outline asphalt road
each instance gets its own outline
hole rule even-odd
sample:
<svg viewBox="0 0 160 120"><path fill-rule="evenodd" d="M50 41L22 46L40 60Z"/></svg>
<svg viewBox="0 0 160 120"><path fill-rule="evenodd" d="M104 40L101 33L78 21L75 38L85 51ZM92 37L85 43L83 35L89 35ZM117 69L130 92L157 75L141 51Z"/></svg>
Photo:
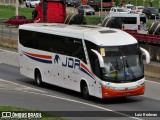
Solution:
<svg viewBox="0 0 160 120"><path fill-rule="evenodd" d="M84 100L79 93L51 85L45 84L43 88L37 87L34 80L25 77L20 75L18 65L18 55L17 53L0 50L0 106L15 106L29 109L45 111L63 111L64 114L66 110L67 111L72 111L69 115L69 119L73 119L82 120L82 117L77 117L73 114L78 114L74 111L84 111L82 112L78 112L79 116L83 115L83 119L97 120L112 119L120 120L131 119L136 119L140 120L142 119L151 120L155 120L160 118L154 117L141 117L135 116L131 118L125 117L121 117L119 116L124 116L132 114L137 114L143 112L147 113L155 111L160 116L160 83L146 80L146 91L144 95L140 96L121 98L103 100L95 98L94 97L90 100ZM91 117L97 115L95 111L103 111L107 113L109 111L115 116L118 115L119 117L106 117L102 114L103 117ZM93 111L92 113L88 113L87 111ZM86 114L89 117L84 117ZM131 112L126 111L132 111Z"/></svg>

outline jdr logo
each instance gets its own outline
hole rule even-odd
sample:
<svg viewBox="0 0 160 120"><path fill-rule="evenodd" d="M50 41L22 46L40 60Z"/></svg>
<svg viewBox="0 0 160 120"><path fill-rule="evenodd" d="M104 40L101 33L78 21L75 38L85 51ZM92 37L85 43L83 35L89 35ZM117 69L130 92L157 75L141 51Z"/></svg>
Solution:
<svg viewBox="0 0 160 120"><path fill-rule="evenodd" d="M70 68L72 68L80 70L80 61L81 60L77 59L66 57L65 61L63 63L62 61L62 66Z"/></svg>
<svg viewBox="0 0 160 120"><path fill-rule="evenodd" d="M80 60L79 59L75 59L70 57L66 57L63 61L63 59L61 60L59 55L56 54L54 58L54 64L60 64L64 67L66 67L80 70ZM60 61L62 62L59 62Z"/></svg>

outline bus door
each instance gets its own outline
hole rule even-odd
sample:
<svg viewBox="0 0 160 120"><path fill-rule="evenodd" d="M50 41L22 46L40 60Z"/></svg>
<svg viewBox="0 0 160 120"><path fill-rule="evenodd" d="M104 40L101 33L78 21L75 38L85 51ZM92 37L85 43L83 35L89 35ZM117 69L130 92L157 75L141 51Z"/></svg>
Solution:
<svg viewBox="0 0 160 120"><path fill-rule="evenodd" d="M90 83L92 87L89 89L93 92L91 93L95 95L98 97L99 96L100 98L101 94L101 84L100 86L101 78L101 71L102 73L99 62L97 55L91 50L95 50L98 51L97 48L98 48L97 45L96 45L93 43L86 40L85 42L86 46L89 59L91 71L93 75L93 76Z"/></svg>
<svg viewBox="0 0 160 120"><path fill-rule="evenodd" d="M100 65L99 66L99 61L97 57L94 53L91 53L90 57L92 57L92 59L90 59L90 62L93 74L94 74L94 79L92 79L93 83L91 84L94 86L91 90L95 92L93 94L100 97L101 95L101 91L100 93L101 89L101 84L100 86L101 78L100 80L101 76L101 72L100 74L101 70Z"/></svg>

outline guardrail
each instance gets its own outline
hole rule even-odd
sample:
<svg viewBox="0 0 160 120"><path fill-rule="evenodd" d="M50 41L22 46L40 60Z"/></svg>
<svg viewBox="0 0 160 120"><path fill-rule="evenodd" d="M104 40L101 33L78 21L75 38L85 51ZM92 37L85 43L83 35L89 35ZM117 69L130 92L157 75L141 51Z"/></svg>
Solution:
<svg viewBox="0 0 160 120"><path fill-rule="evenodd" d="M16 6L16 0L0 0L0 5L3 5L8 6L6 5ZM27 1L23 0L20 0L22 1L18 0L19 7L25 7L25 2Z"/></svg>
<svg viewBox="0 0 160 120"><path fill-rule="evenodd" d="M0 18L0 46L9 47L9 48L13 48L17 49L17 46L18 42L17 44L18 40L18 29L15 27L11 27L13 26L6 27L3 21L6 19L4 18Z"/></svg>
<svg viewBox="0 0 160 120"><path fill-rule="evenodd" d="M9 48L17 49L18 47L18 29L14 27L5 27L5 25L4 24L0 24L0 46L1 46Z"/></svg>
<svg viewBox="0 0 160 120"><path fill-rule="evenodd" d="M3 5L15 5L16 4L16 0L0 0L0 4ZM20 0L18 0L18 1L19 1Z"/></svg>
<svg viewBox="0 0 160 120"><path fill-rule="evenodd" d="M17 40L18 38L18 29L15 27L11 26L7 27L3 24L1 24L0 27L0 36L2 40L3 38L7 39L5 38L9 39L13 39Z"/></svg>

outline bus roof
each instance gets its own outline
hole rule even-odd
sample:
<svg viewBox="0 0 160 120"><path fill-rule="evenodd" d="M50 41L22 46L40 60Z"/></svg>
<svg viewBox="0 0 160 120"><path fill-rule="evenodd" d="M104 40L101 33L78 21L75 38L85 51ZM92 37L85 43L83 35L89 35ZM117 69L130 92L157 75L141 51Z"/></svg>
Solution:
<svg viewBox="0 0 160 120"><path fill-rule="evenodd" d="M94 43L97 45L102 46L115 46L132 44L137 43L137 40L129 34L121 30L108 28L107 27L89 26L72 25L53 23L33 23L29 24L25 24L20 26L19 29L22 29L32 31L41 32L45 33L58 35L71 37L76 38L84 39Z"/></svg>

